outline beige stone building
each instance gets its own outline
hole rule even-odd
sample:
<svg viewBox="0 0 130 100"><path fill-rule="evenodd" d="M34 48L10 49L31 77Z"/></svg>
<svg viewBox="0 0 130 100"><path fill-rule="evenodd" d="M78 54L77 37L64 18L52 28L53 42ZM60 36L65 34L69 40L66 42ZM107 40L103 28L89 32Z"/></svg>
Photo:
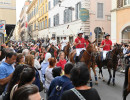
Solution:
<svg viewBox="0 0 130 100"><path fill-rule="evenodd" d="M41 3L37 2L40 0L33 0L29 6L26 13L27 13L28 17L28 29L29 39L32 39L37 40L38 36L38 17L39 19L38 5Z"/></svg>
<svg viewBox="0 0 130 100"><path fill-rule="evenodd" d="M27 27L28 23L27 20L27 16L26 12L31 2L30 0L26 0L20 14L20 25L19 30L20 34L19 32L20 38L20 40L25 41L29 40L28 39L28 32Z"/></svg>
<svg viewBox="0 0 130 100"><path fill-rule="evenodd" d="M0 20L4 20L6 22L5 27L7 35L8 37L10 35L11 36L15 27L16 23L16 0L0 0ZM0 41L4 42L3 39L4 41L3 37L5 36L0 35L1 37L0 36Z"/></svg>
<svg viewBox="0 0 130 100"><path fill-rule="evenodd" d="M122 43L120 42L126 43L130 43L130 17L129 19L130 13L130 0L113 0L112 2L112 6L111 17L112 15L111 27L112 39L113 43Z"/></svg>

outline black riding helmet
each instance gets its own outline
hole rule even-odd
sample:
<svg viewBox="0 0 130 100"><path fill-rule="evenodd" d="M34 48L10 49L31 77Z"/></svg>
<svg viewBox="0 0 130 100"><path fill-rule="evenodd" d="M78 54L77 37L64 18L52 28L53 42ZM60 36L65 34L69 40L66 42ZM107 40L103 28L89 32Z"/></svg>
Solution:
<svg viewBox="0 0 130 100"><path fill-rule="evenodd" d="M89 37L90 36L86 35L85 34L84 39L89 39Z"/></svg>
<svg viewBox="0 0 130 100"><path fill-rule="evenodd" d="M107 32L104 36L106 39L106 36L110 36Z"/></svg>

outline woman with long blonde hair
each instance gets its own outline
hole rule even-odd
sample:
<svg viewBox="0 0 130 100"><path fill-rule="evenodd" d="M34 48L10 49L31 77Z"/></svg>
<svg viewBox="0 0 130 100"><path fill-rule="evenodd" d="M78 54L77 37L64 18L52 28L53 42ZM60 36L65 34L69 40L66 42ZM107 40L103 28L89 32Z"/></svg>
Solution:
<svg viewBox="0 0 130 100"><path fill-rule="evenodd" d="M40 84L40 78L38 70L34 67L34 59L35 59L34 55L31 55L31 54L25 57L25 64L29 65L35 69L36 74L34 84L38 86L39 87L39 91L42 91L42 88Z"/></svg>

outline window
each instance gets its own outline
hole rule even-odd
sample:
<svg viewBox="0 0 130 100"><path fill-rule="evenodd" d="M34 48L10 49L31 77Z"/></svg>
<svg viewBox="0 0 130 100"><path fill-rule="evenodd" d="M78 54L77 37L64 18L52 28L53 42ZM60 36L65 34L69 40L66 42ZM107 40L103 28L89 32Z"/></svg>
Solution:
<svg viewBox="0 0 130 100"><path fill-rule="evenodd" d="M43 15L44 13L44 6L43 8Z"/></svg>
<svg viewBox="0 0 130 100"><path fill-rule="evenodd" d="M40 30L40 21L38 24L38 30Z"/></svg>
<svg viewBox="0 0 130 100"><path fill-rule="evenodd" d="M36 30L36 22L34 25L34 30Z"/></svg>
<svg viewBox="0 0 130 100"><path fill-rule="evenodd" d="M46 13L48 11L47 7L47 3L46 6Z"/></svg>
<svg viewBox="0 0 130 100"><path fill-rule="evenodd" d="M124 0L124 5L130 5L130 0Z"/></svg>
<svg viewBox="0 0 130 100"><path fill-rule="evenodd" d="M103 17L103 3L97 3L97 18L98 18L102 19Z"/></svg>
<svg viewBox="0 0 130 100"><path fill-rule="evenodd" d="M64 11L64 23L67 23L72 21L72 10L68 9L67 9L65 10Z"/></svg>
<svg viewBox="0 0 130 100"><path fill-rule="evenodd" d="M55 26L55 14L53 17L53 26Z"/></svg>
<svg viewBox="0 0 130 100"><path fill-rule="evenodd" d="M54 14L53 20L54 18L53 24L54 22L54 26L60 25L59 24L59 14L55 15Z"/></svg>
<svg viewBox="0 0 130 100"><path fill-rule="evenodd" d="M49 27L51 27L51 18L49 18Z"/></svg>
<svg viewBox="0 0 130 100"><path fill-rule="evenodd" d="M51 2L49 1L48 5L49 9L48 7L49 11L51 8Z"/></svg>
<svg viewBox="0 0 130 100"><path fill-rule="evenodd" d="M43 30L44 28L44 21L42 22L43 24Z"/></svg>
<svg viewBox="0 0 130 100"><path fill-rule="evenodd" d="M76 20L79 19L79 14L81 7L81 2L77 3L75 8L76 14L75 13Z"/></svg>
<svg viewBox="0 0 130 100"><path fill-rule="evenodd" d="M45 21L45 28L47 28L47 18Z"/></svg>
<svg viewBox="0 0 130 100"><path fill-rule="evenodd" d="M57 3L58 5L59 0L53 0L53 4L55 7Z"/></svg>

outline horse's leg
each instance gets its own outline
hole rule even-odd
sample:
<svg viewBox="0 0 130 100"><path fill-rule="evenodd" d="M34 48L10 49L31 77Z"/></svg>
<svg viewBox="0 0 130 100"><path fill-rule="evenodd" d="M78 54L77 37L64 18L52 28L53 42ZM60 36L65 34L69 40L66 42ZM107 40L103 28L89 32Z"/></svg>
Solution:
<svg viewBox="0 0 130 100"><path fill-rule="evenodd" d="M96 69L95 65L94 64L92 68L95 76L95 84L98 84L96 72L95 68Z"/></svg>
<svg viewBox="0 0 130 100"><path fill-rule="evenodd" d="M94 86L93 85L92 83L91 72L91 68L89 66L89 70L90 78L90 87Z"/></svg>
<svg viewBox="0 0 130 100"><path fill-rule="evenodd" d="M104 78L102 70L102 68L99 70L101 70L102 80L103 81L105 81Z"/></svg>
<svg viewBox="0 0 130 100"><path fill-rule="evenodd" d="M123 100L126 100L127 95L129 94L126 88L124 91L123 89Z"/></svg>
<svg viewBox="0 0 130 100"><path fill-rule="evenodd" d="M112 77L111 73L111 69L109 67L108 69L109 75L109 79L107 84L109 85Z"/></svg>
<svg viewBox="0 0 130 100"><path fill-rule="evenodd" d="M113 69L113 86L115 86L115 77L116 71L117 70Z"/></svg>
<svg viewBox="0 0 130 100"><path fill-rule="evenodd" d="M101 71L100 67L99 69L99 79L101 79L100 75Z"/></svg>

